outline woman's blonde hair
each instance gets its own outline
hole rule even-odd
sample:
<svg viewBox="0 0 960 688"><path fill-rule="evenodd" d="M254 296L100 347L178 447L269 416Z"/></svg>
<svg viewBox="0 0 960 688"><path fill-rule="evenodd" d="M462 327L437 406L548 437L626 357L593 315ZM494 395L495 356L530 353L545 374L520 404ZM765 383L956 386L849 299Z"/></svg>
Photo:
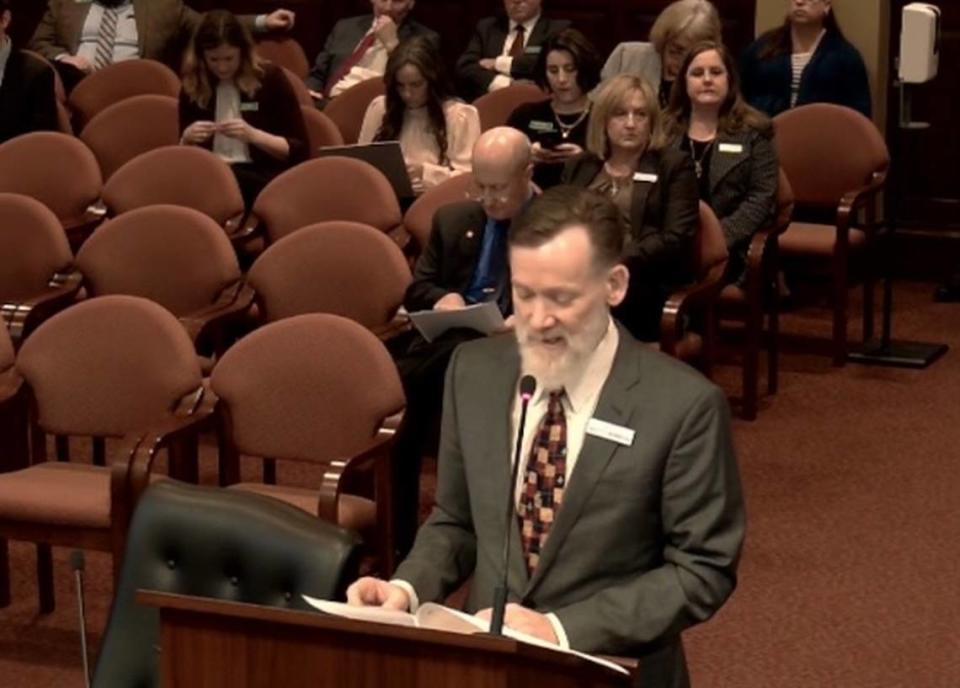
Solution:
<svg viewBox="0 0 960 688"><path fill-rule="evenodd" d="M663 138L661 134L661 114L657 94L651 85L641 77L633 74L621 74L604 81L594 95L586 136L586 148L605 161L609 157L610 147L606 126L616 110L622 107L627 98L634 92L639 92L643 98L650 125L649 139L647 150L657 150Z"/></svg>
<svg viewBox="0 0 960 688"><path fill-rule="evenodd" d="M226 45L238 48L240 52L240 65L234 79L237 88L248 97L253 97L259 89L264 71L260 59L255 51L254 43L247 29L236 16L226 10L212 10L204 14L193 33L190 42L185 51L181 72L183 90L191 100L204 109L208 106L213 96L210 74L204 59L205 52Z"/></svg>
<svg viewBox="0 0 960 688"><path fill-rule="evenodd" d="M714 5L708 0L676 0L659 13L650 31L649 38L657 52L662 56L665 52L667 44L681 36L689 45L705 41L721 42L722 27L719 15Z"/></svg>

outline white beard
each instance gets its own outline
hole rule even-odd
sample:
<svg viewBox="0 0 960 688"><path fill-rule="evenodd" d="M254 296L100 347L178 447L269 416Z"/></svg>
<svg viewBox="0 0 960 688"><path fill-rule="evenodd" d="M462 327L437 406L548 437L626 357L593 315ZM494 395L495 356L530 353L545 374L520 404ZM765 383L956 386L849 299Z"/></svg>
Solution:
<svg viewBox="0 0 960 688"><path fill-rule="evenodd" d="M609 311L605 308L598 308L591 314L578 333L572 334L561 326L544 333L533 333L520 317L516 319L515 329L521 360L521 372L534 376L540 389L552 391L572 387L584 373L584 363L594 351L606 331L609 320ZM565 339L566 346L558 351L554 351L539 343L542 339L558 337Z"/></svg>

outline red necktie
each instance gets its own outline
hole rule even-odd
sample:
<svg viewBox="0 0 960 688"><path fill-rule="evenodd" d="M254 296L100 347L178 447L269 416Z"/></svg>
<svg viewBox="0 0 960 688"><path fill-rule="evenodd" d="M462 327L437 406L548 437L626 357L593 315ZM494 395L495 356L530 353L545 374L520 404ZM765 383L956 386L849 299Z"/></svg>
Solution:
<svg viewBox="0 0 960 688"><path fill-rule="evenodd" d="M508 54L512 58L516 58L523 55L525 46L524 41L525 28L522 24L518 24L515 29L516 35L513 43Z"/></svg>
<svg viewBox="0 0 960 688"><path fill-rule="evenodd" d="M566 483L566 421L562 402L564 391L550 392L547 411L540 423L532 447L526 470L525 480L520 496L518 511L521 523L521 535L528 572L533 572L537 566L551 528L561 504Z"/></svg>
<svg viewBox="0 0 960 688"><path fill-rule="evenodd" d="M358 44L354 51L341 65L331 78L328 80L325 91L328 97L334 86L351 71L354 66L359 62L374 43L377 37L375 32L370 31Z"/></svg>

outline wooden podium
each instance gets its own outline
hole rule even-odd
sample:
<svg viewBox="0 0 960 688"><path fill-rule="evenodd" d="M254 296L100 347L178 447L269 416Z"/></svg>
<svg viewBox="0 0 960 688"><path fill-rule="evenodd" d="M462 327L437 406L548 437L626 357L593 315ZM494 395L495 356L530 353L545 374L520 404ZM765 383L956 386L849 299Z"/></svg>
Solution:
<svg viewBox="0 0 960 688"><path fill-rule="evenodd" d="M166 688L284 688L288 686L309 686L313 688L405 688L409 687L500 688L537 686L599 688L631 686L631 679L610 669L573 656L495 636L468 635L347 620L314 613L139 590L137 602L159 609L161 626L159 647L160 685Z"/></svg>

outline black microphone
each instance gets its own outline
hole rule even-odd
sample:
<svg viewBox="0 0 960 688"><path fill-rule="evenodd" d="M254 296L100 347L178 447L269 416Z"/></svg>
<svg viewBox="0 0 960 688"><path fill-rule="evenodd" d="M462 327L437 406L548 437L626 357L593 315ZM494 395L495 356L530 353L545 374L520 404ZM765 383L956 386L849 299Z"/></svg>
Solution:
<svg viewBox="0 0 960 688"><path fill-rule="evenodd" d="M519 389L521 408L520 418L517 433L514 460L511 474L512 478L507 492L505 526L505 532L502 562L502 581L500 586L495 588L490 627L490 633L496 635L502 635L502 631L505 609L507 601L510 538L513 528L513 520L515 516L515 491L521 459L522 444L524 427L529 403L533 396L537 386L536 379L530 375L524 375L520 381Z"/></svg>
<svg viewBox="0 0 960 688"><path fill-rule="evenodd" d="M83 574L85 567L85 559L83 550L74 550L70 557L71 567L75 575L79 614L81 644L84 684L86 688L90 688L90 675L88 658L83 581Z"/></svg>

